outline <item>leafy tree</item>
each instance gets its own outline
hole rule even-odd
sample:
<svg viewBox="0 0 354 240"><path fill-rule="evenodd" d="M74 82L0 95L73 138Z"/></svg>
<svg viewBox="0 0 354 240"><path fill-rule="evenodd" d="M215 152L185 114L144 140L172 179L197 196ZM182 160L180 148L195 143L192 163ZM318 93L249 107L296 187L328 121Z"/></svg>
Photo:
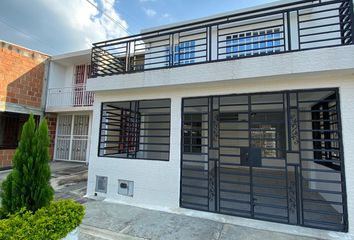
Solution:
<svg viewBox="0 0 354 240"><path fill-rule="evenodd" d="M3 181L1 194L2 202L2 210L3 214L14 213L24 207L34 212L40 208L48 205L53 198L54 193L53 189L50 185L50 181L51 173L49 164L49 149L50 139L49 139L47 122L45 119L41 121L37 128L33 115L31 114L27 122L23 125L20 142L13 158L13 169L4 182Z"/></svg>

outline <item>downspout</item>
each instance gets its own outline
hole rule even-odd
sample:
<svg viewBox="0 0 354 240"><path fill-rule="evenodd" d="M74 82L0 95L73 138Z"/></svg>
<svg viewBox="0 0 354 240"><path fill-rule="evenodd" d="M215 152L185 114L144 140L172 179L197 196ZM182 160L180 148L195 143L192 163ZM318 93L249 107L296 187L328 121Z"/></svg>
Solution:
<svg viewBox="0 0 354 240"><path fill-rule="evenodd" d="M42 91L41 105L42 115L42 119L45 115L45 112L47 104L48 91L49 83L49 74L51 62L51 57L47 57L49 58L45 61L45 72L43 84Z"/></svg>

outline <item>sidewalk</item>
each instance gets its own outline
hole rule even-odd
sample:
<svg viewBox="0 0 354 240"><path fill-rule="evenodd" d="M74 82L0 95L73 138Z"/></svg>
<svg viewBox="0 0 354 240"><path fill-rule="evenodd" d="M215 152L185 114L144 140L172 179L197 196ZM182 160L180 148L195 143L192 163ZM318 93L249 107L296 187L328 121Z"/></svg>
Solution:
<svg viewBox="0 0 354 240"><path fill-rule="evenodd" d="M94 240L111 239L134 240L145 239L160 240L256 240L313 240L313 238L309 238L256 229L217 222L209 220L192 217L145 209L126 205L97 201L88 201L86 204L86 215L80 229L80 240Z"/></svg>

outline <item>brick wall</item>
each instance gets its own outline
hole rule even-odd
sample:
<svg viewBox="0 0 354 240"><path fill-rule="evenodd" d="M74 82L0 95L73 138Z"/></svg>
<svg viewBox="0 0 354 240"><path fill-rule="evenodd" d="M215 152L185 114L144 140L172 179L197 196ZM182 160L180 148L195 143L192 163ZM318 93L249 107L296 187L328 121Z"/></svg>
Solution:
<svg viewBox="0 0 354 240"><path fill-rule="evenodd" d="M48 114L47 112L46 117L48 123L48 127L50 138L50 152L51 160L53 159L54 153L55 142L56 130L56 126L57 118L56 114Z"/></svg>
<svg viewBox="0 0 354 240"><path fill-rule="evenodd" d="M33 111L41 112L42 92L46 70L45 66L48 56L41 53L20 47L6 42L0 41L0 111L8 111L15 112L17 108L21 109L25 109L29 108L35 110ZM16 149L0 149L0 169L8 167L12 165L12 159Z"/></svg>
<svg viewBox="0 0 354 240"><path fill-rule="evenodd" d="M4 42L0 42L0 101L38 108L40 109L44 75L45 75L45 61L48 57L46 55Z"/></svg>
<svg viewBox="0 0 354 240"><path fill-rule="evenodd" d="M12 161L15 151L15 149L0 149L0 169L3 168L10 167L12 165Z"/></svg>

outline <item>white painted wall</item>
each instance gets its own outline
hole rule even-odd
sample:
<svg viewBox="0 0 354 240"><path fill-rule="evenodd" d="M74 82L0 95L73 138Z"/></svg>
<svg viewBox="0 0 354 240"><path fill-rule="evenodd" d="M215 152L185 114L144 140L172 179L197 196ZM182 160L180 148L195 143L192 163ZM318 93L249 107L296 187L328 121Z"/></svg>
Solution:
<svg viewBox="0 0 354 240"><path fill-rule="evenodd" d="M67 67L59 63L51 61L50 63L49 74L48 88L55 88L64 87L66 70Z"/></svg>
<svg viewBox="0 0 354 240"><path fill-rule="evenodd" d="M354 180L350 173L354 171L354 138L352 133L354 129L354 70L330 73L326 72L319 72L315 74L307 74L283 76L272 79L256 79L224 81L213 84L190 85L159 88L145 88L121 91L105 91L97 92L93 115L88 186L87 194L93 197L95 193L95 175L108 176L108 189L107 194L97 194L104 197L129 204L159 208L163 207L171 209L178 209L179 205L180 157L181 124L181 98L186 97L229 94L234 93L247 93L301 89L340 87L341 112L342 116L344 153L348 202L349 224L349 232L354 238ZM97 152L101 102L147 99L155 99L157 98L171 98L171 119L170 162L109 158L98 157ZM118 179L125 179L134 181L134 198L117 195ZM305 232L316 234L322 233L323 237L343 239L344 236L349 238L349 234L344 234L310 229ZM295 229L301 234L303 228L287 226L283 229ZM259 228L268 224L260 222ZM254 220L246 220L251 221L259 222Z"/></svg>
<svg viewBox="0 0 354 240"><path fill-rule="evenodd" d="M48 87L49 88L58 88L71 87L73 83L74 71L75 66L73 65L64 65L54 61L53 60L50 64L49 82Z"/></svg>

